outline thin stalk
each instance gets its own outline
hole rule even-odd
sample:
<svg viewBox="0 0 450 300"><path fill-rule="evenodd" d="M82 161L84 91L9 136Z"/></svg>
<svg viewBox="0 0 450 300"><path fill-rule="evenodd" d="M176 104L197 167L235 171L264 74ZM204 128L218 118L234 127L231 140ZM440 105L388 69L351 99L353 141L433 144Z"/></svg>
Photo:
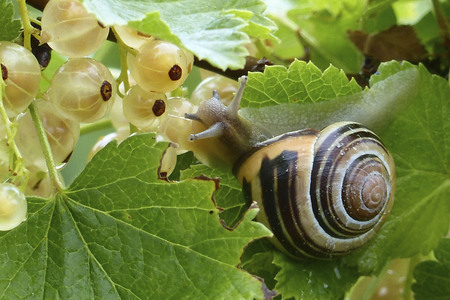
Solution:
<svg viewBox="0 0 450 300"><path fill-rule="evenodd" d="M367 287L364 293L361 298L361 300L369 300L372 298L373 294L377 287L381 279L382 279L389 269L390 266L392 262L387 264L386 265L382 270L379 275L373 278Z"/></svg>
<svg viewBox="0 0 450 300"><path fill-rule="evenodd" d="M56 166L47 137L44 127L39 115L35 102L33 101L28 108L38 135L41 146L46 162L50 178L51 181L54 187L58 192L64 190L64 185L60 179Z"/></svg>
<svg viewBox="0 0 450 300"><path fill-rule="evenodd" d="M18 0L17 3L18 1L19 15L20 13L23 28L24 38L24 46L26 49L31 50L31 35L35 30L35 28L31 26L30 21L28 14L28 11L25 0Z"/></svg>
<svg viewBox="0 0 450 300"><path fill-rule="evenodd" d="M445 38L449 38L450 36L450 25L447 19L443 13L443 10L440 3L439 4L439 0L432 0L433 9L441 32L441 35Z"/></svg>
<svg viewBox="0 0 450 300"><path fill-rule="evenodd" d="M27 185L28 181L28 177L29 172L25 165L23 158L16 144L14 139L16 132L15 124L10 121L5 108L3 104L3 96L5 93L5 85L3 80L0 76L0 114L2 121L5 125L5 129L7 137L7 142L9 147L11 147L12 151L10 155L10 168L15 176L16 180L13 177L12 182L19 182L21 190L24 191Z"/></svg>
<svg viewBox="0 0 450 300"><path fill-rule="evenodd" d="M35 24L41 26L42 22L41 24L41 21L30 16L29 17L30 22Z"/></svg>
<svg viewBox="0 0 450 300"><path fill-rule="evenodd" d="M120 60L121 70L120 74L116 81L117 85L117 91L120 96L123 97L123 96L119 89L121 83L123 83L124 87L124 92L126 95L126 92L130 89L130 85L128 75L127 56L127 52L131 51L131 49L125 44L117 33L113 26L111 28L116 38L119 49Z"/></svg>
<svg viewBox="0 0 450 300"><path fill-rule="evenodd" d="M38 136L47 166L51 182L56 190L60 191L64 190L64 185L61 180L57 171L56 167L51 150L44 127L39 115L35 102L33 101L28 108L38 135ZM18 6L24 32L24 46L26 49L31 50L31 36L36 30L31 25L25 0L18 0Z"/></svg>
<svg viewBox="0 0 450 300"><path fill-rule="evenodd" d="M93 123L88 124L81 126L80 131L80 135L84 135L89 133L104 129L112 128L112 124L110 120L108 119L103 119L103 120Z"/></svg>
<svg viewBox="0 0 450 300"><path fill-rule="evenodd" d="M262 39L256 39L256 41L254 43L257 49L262 56L263 57L269 58L271 55L267 48L261 40Z"/></svg>

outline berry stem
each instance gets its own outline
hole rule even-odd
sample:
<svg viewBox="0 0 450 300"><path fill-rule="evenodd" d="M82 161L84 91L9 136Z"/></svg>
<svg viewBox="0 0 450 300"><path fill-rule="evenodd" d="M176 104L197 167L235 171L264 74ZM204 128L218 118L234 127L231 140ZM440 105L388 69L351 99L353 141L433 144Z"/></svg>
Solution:
<svg viewBox="0 0 450 300"><path fill-rule="evenodd" d="M381 279L385 276L389 269L392 263L392 261L391 261L387 263L378 275L378 276L372 278L371 282L370 282L361 298L361 300L370 300L372 297Z"/></svg>
<svg viewBox="0 0 450 300"><path fill-rule="evenodd" d="M121 72L116 81L117 85L117 92L122 98L123 96L119 89L121 83L123 83L124 87L124 93L125 95L130 88L128 74L127 57L127 53L129 49L119 36L113 26L111 29L113 31L114 35L116 38L119 49L120 57Z"/></svg>
<svg viewBox="0 0 450 300"><path fill-rule="evenodd" d="M80 130L80 134L81 136L86 134L104 129L112 128L112 124L110 120L108 119L103 119L99 121L94 123L91 123L81 126Z"/></svg>
<svg viewBox="0 0 450 300"><path fill-rule="evenodd" d="M7 144L12 150L10 157L10 169L12 170L14 177L12 177L11 182L17 184L22 192L24 192L26 188L28 181L29 176L29 172L25 165L24 161L16 144L14 138L16 133L16 129L15 124L10 121L3 104L3 97L5 90L5 86L4 82L2 78L0 78L0 113L2 121L5 125L5 127L7 138Z"/></svg>
<svg viewBox="0 0 450 300"><path fill-rule="evenodd" d="M266 57L266 58L271 56L270 50L268 50L268 49L265 45L261 39L256 39L255 43L254 43L258 51L261 55L262 57Z"/></svg>
<svg viewBox="0 0 450 300"><path fill-rule="evenodd" d="M31 26L27 8L26 1L24 0L18 0L17 3L18 1L19 15L20 13L23 28L24 38L24 47L29 50L31 50L31 35L35 30L35 28Z"/></svg>
<svg viewBox="0 0 450 300"><path fill-rule="evenodd" d="M64 190L64 185L61 180L56 167L51 150L44 127L38 112L35 102L33 101L28 108L38 135L41 146L46 162L51 182L52 182L53 186L58 192Z"/></svg>

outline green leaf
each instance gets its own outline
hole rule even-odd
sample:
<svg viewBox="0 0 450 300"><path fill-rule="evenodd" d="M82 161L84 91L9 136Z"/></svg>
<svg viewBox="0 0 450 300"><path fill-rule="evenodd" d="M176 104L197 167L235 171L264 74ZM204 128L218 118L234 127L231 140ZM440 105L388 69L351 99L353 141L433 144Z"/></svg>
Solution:
<svg viewBox="0 0 450 300"><path fill-rule="evenodd" d="M268 288L273 290L276 284L275 275L279 272L279 268L273 263L274 251L264 251L266 252L261 252L253 254L248 260L244 261L242 267L246 270L252 274L256 275L264 279L264 283L266 284ZM246 253L248 252L248 246L246 249ZM255 243L252 243L249 247L250 247Z"/></svg>
<svg viewBox="0 0 450 300"><path fill-rule="evenodd" d="M275 135L306 128L322 129L332 123L340 121L352 121L362 123L376 131L384 129L411 100L417 88L418 73L415 69L399 72L392 76L390 80L381 84L374 84L371 89L363 91L353 80L349 82L344 74L334 67L330 67L323 73L312 64L299 61L295 61L288 69L281 66L267 67L264 73L250 73L246 89L243 96L244 108L240 110L240 115L265 132Z"/></svg>
<svg viewBox="0 0 450 300"><path fill-rule="evenodd" d="M276 291L282 294L282 299L288 299L292 298L299 299L318 299L323 300L330 299L342 299L345 293L356 281L359 276L356 270L344 265L341 260L325 261L310 260L300 261L294 260L279 252L276 252L274 258L274 264L281 269L276 276L277 283L275 287Z"/></svg>
<svg viewBox="0 0 450 300"><path fill-rule="evenodd" d="M250 36L265 39L263 38L268 38L277 39L273 32L277 31L277 27L272 19L264 16L260 14L254 14L247 10L241 10L229 9L228 12L232 13L236 16L248 21L248 27L244 28L244 32ZM264 11L265 7L260 10Z"/></svg>
<svg viewBox="0 0 450 300"><path fill-rule="evenodd" d="M443 238L445 239L441 239L438 246L435 250L434 253L437 260L444 264L446 264L450 263L450 239L448 238Z"/></svg>
<svg viewBox="0 0 450 300"><path fill-rule="evenodd" d="M84 4L88 10L96 14L99 20L106 25L112 25L116 24L123 25L128 24L140 31L185 47L193 53L200 59L204 59L222 69L244 67L245 57L248 53L243 45L250 41L248 35L263 38L273 37L271 33L275 28L275 24L262 15L266 6L261 0L241 1L201 0L159 1L149 0L132 2L123 0L104 0L100 1L84 0Z"/></svg>
<svg viewBox="0 0 450 300"><path fill-rule="evenodd" d="M330 99L319 98L328 91L333 89L325 85L321 73L308 72L312 65L297 63L306 69L301 72L307 78L315 78L315 82L320 82L312 92L305 92L309 86L304 84L299 75L294 81L287 76L297 67L294 63L288 70L279 66L269 68L262 74L250 74L248 82L250 89L244 92L245 104L258 106L258 101L270 102L277 97L283 102L287 102L291 95L305 94L305 101L256 108L250 107L241 110L241 115L249 119L255 125L262 124L276 132L283 132L282 129L298 130L306 127L298 124L321 124L317 128L321 129L326 122L346 121L358 121L375 129L394 157L396 164L397 180L396 199L390 217L373 240L358 251L343 258L327 262L317 261L295 261L285 258L276 260L281 272L275 278L279 281L274 289L285 297L304 295L305 300L313 289L305 284L300 286L295 274L307 275L309 270L319 272L316 281L311 282L318 290L321 297L336 298L348 287L347 283L356 281L356 267L359 275L373 275L378 273L389 260L398 257L410 257L420 253L426 253L435 248L440 237L447 232L449 226L450 170L450 127L449 110L450 88L445 79L430 75L424 67L419 67L406 63L393 62L380 65L379 74L371 78L371 88L359 92L351 89L352 83L340 83L339 86L351 95ZM336 265L341 266L340 273L348 274L347 280L336 281L333 270ZM327 289L320 289L320 282L328 283ZM276 95L277 90L281 96Z"/></svg>
<svg viewBox="0 0 450 300"><path fill-rule="evenodd" d="M306 1L301 3L295 8L289 11L287 15L294 22L298 25L300 34L307 44L311 49L311 61L322 69L327 68L330 63L348 73L358 73L362 62L362 57L359 52L346 37L347 30L351 30L360 29L361 25L359 21L364 8L364 2L357 0L346 0L344 1Z"/></svg>
<svg viewBox="0 0 450 300"><path fill-rule="evenodd" d="M435 15L431 12L430 12L424 16L419 22L414 25L414 29L415 29L419 38L424 45L431 44L433 43L433 41L439 40L439 28Z"/></svg>
<svg viewBox="0 0 450 300"><path fill-rule="evenodd" d="M274 45L270 58L275 62L280 59L289 61L295 58L302 58L305 54L305 50L299 38L298 34L298 30L297 26L293 26L291 21L290 23L284 15L280 17L271 15L271 18L274 20L278 27L278 29L275 33L275 36L281 41Z"/></svg>
<svg viewBox="0 0 450 300"><path fill-rule="evenodd" d="M239 181L230 173L212 169L204 165L195 165L188 169L182 171L181 179L193 178L203 176L216 180L219 188L214 195L214 199L216 202L218 207L222 209L220 216L228 227L233 227L240 221L243 215L250 205L244 198Z"/></svg>
<svg viewBox="0 0 450 300"><path fill-rule="evenodd" d="M420 0L410 1L402 1L396 0L398 1L392 1L392 6L397 16L399 24L408 24L412 25L419 21L423 16L432 11L436 12L433 7L437 3L433 1L424 1ZM445 1L437 1L440 2L445 3Z"/></svg>
<svg viewBox="0 0 450 300"><path fill-rule="evenodd" d="M0 0L0 11L2 12L0 15L0 41L11 41L15 39L20 35L20 31L22 26L20 20L14 18L14 9L13 5L10 0Z"/></svg>
<svg viewBox="0 0 450 300"><path fill-rule="evenodd" d="M329 67L323 72L312 63L307 63L296 59L288 68L281 66L270 66L266 67L264 73L255 72L249 74L249 79L242 100L241 106L258 108L268 106L287 103L291 103L318 102L335 98L341 96L351 95L362 90L354 80L349 82L344 72L332 66Z"/></svg>
<svg viewBox="0 0 450 300"><path fill-rule="evenodd" d="M370 5L367 9L367 13L364 13L362 18L364 24L363 29L367 32L371 33L380 31L385 29L393 25L397 24L397 21L395 13L393 9L390 5L384 9L380 11L375 11L370 10ZM371 5L373 5L373 1L371 1Z"/></svg>
<svg viewBox="0 0 450 300"><path fill-rule="evenodd" d="M13 230L0 235L0 298L69 298L75 296L79 298L148 298L152 299L173 298L209 299L227 296L231 298L262 298L261 282L237 267L244 247L252 240L270 234L262 225L252 221L258 210L252 209L246 212L244 218L234 230L227 229L219 222L218 211L211 198L216 186L213 181L192 179L179 182L169 183L157 179L157 170L160 158L167 144L163 143L155 144L155 136L151 134L132 136L117 146L112 142L96 155L67 191L49 200L30 198L29 220Z"/></svg>
<svg viewBox="0 0 450 300"><path fill-rule="evenodd" d="M391 5L398 0L370 0L364 11L364 17L367 18L373 18L376 16L382 15L386 10L390 10L392 9Z"/></svg>
<svg viewBox="0 0 450 300"><path fill-rule="evenodd" d="M417 67L406 63L391 62L383 65L379 69L380 75L372 78L371 83L385 84L396 74L410 70L417 70L419 77L416 82L416 90L411 96L411 104L401 111L383 132L380 132L380 137L393 155L396 164L397 186L394 205L389 218L372 243L361 253L356 253L347 258L347 263L357 262L359 269L363 274L378 272L388 260L398 257L410 257L421 253L426 254L436 247L441 237L447 233L449 227L450 199L450 118L450 88L448 82L441 77L430 75L426 69L422 66Z"/></svg>
<svg viewBox="0 0 450 300"><path fill-rule="evenodd" d="M185 153L177 155L177 160L176 165L172 173L169 177L169 180L180 180L181 174L182 171L188 169L192 165L194 161L194 157L193 153L189 151Z"/></svg>
<svg viewBox="0 0 450 300"><path fill-rule="evenodd" d="M450 293L450 239L441 239L438 247L435 251L435 254L437 261L425 261L420 263L415 267L413 275L416 281L412 286L412 290L414 291L414 297L418 300L425 299L429 300L438 299L446 299Z"/></svg>
<svg viewBox="0 0 450 300"><path fill-rule="evenodd" d="M7 232L0 232L0 263L2 271L0 274L0 298L20 299L39 298L44 298L44 289L46 275L47 261L46 256L48 252L48 241L47 237L50 223L50 219L54 211L54 204L47 202L43 199L35 198L28 198L28 219L14 230Z"/></svg>
<svg viewBox="0 0 450 300"><path fill-rule="evenodd" d="M267 239L255 241L247 247L243 257L243 267L250 272L263 278L268 287L275 290L284 299L340 299L344 294L356 281L359 275L356 269L343 264L342 260L324 260L320 261L312 259L296 260L290 258L278 251L269 243Z"/></svg>

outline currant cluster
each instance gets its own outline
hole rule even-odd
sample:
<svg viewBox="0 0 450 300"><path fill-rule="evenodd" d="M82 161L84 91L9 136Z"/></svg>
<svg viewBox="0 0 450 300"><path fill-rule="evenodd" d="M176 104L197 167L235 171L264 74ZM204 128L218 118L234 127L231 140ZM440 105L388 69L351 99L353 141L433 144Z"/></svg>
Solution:
<svg viewBox="0 0 450 300"><path fill-rule="evenodd" d="M161 162L159 173L161 178L167 178L174 169L178 154L186 152L188 147L186 138L192 121L184 118L186 113L194 113L201 101L210 98L214 90L218 90L226 102L231 99L237 88L237 83L219 76L209 76L193 91L191 99L178 96L186 93L181 87L192 70L194 58L190 52L171 43L157 39L126 26L106 27L77 0L50 0L43 11L41 21L32 21L37 30L32 38L33 49L26 49L20 42L0 41L0 56L3 84L2 100L4 115L0 120L0 174L1 178L0 191L0 230L9 230L17 226L26 218L27 204L24 195L50 196L54 191L47 164L49 159L43 150L41 133L45 132L54 164L59 171L68 162L80 136L80 126L85 123L91 123L109 118L116 131L104 137L94 146L88 159L112 140L120 142L134 132L157 132L158 140L170 142ZM126 54L126 60L122 62L121 74L117 77L105 66L89 56L100 48L106 40L110 32L114 33L117 43ZM48 64L52 50L68 58L49 79L40 74ZM49 81L49 89L42 89L41 81ZM17 169L21 163L25 173L18 174ZM38 115L44 131L39 130L37 117ZM16 156L11 155L14 151L12 144L18 150Z"/></svg>

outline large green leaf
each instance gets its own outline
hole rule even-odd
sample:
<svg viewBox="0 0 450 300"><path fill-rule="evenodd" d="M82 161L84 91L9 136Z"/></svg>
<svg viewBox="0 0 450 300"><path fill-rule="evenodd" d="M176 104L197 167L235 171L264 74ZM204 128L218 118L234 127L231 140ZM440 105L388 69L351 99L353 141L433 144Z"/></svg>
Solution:
<svg viewBox="0 0 450 300"><path fill-rule="evenodd" d="M333 1L313 1L303 0L298 2L298 5L287 13L288 17L298 25L299 33L311 49L311 60L322 69L327 68L330 63L346 72L355 73L359 71L362 60L362 56L358 51L346 37L347 30L353 30L360 29L361 25L359 20L364 9L365 5L363 1L355 0Z"/></svg>
<svg viewBox="0 0 450 300"><path fill-rule="evenodd" d="M331 66L323 72L318 69L313 64L300 61L295 61L287 68L280 66L267 67L264 73L250 73L246 89L243 95L243 108L239 114L266 132L276 135L305 128L321 129L332 123L340 121L351 121L363 123L373 130L378 131L383 130L405 107L411 103L418 87L419 76L417 69L409 69L400 71L392 75L389 80L378 83L374 82L371 88L364 91L353 81L348 81L344 73Z"/></svg>
<svg viewBox="0 0 450 300"><path fill-rule="evenodd" d="M448 284L450 280L450 239L446 238L441 240L437 249L436 249L435 254L437 261L430 260L419 263L414 270L414 276L416 280L412 287L414 293L415 299L422 300L420 299L433 300L446 299L450 294L450 285Z"/></svg>
<svg viewBox="0 0 450 300"><path fill-rule="evenodd" d="M234 230L227 229L220 222L218 211L211 198L215 188L214 181L193 179L170 183L158 179L157 170L162 153L167 145L163 143L154 144L154 134L132 136L118 146L110 144L96 155L68 190L50 199L29 198L29 215L27 221L15 229L0 236L0 298L76 298L81 299L104 298L131 298L154 299L177 298L203 299L222 298L261 298L263 294L260 281L237 267L244 247L252 240L270 234L262 225L252 221L258 210L250 209Z"/></svg>
<svg viewBox="0 0 450 300"><path fill-rule="evenodd" d="M264 74L250 74L248 84L252 89L245 91L246 105L258 107L258 101L265 105L266 101L276 97L273 91L279 90L281 102L286 102L290 97L285 95L306 94L305 100L294 103L268 106L253 109L249 106L240 113L245 117L253 116L252 123L261 118L256 111L265 111L266 119L262 119L273 128L282 124L293 129L304 119L321 124L327 120L342 121L351 116L363 123L368 122L376 128L379 135L393 155L396 163L397 179L396 199L390 216L375 238L360 250L346 257L326 262L306 260L295 261L280 254L276 256L274 262L279 269L275 290L287 298L308 299L314 294L318 299L335 299L341 296L347 287L357 279L357 274L362 275L377 274L388 261L397 257L410 257L420 253L426 253L436 247L440 237L446 233L449 227L450 199L450 122L449 113L450 87L445 79L430 75L424 67L419 67L406 63L393 62L381 65L378 75L373 77L370 89L334 99L324 99L319 96L333 91L333 85L325 85L322 78L312 82L323 82L311 92L307 93L309 86L299 77L286 79L291 72L297 72L298 64L292 64L289 70L280 67L268 68ZM314 274L310 281L301 281L298 277L305 275ZM290 114L298 116L290 118Z"/></svg>
<svg viewBox="0 0 450 300"><path fill-rule="evenodd" d="M229 172L227 173L219 170L215 170L203 165L195 165L190 168L183 171L181 178L184 179L205 176L216 181L218 188L217 192L214 195L214 199L218 207L221 209L220 216L228 227L232 227L236 225L250 205L244 198L239 181Z"/></svg>
<svg viewBox="0 0 450 300"><path fill-rule="evenodd" d="M243 44L250 42L248 35L263 38L272 37L271 33L276 27L274 23L263 15L265 5L261 0L239 1L203 0L160 1L150 0L136 1L114 0L104 0L100 1L84 0L84 4L91 12L95 13L100 21L106 25L127 24L143 32L185 47L193 53L200 59L204 59L222 69L244 67L245 57L248 53Z"/></svg>
<svg viewBox="0 0 450 300"><path fill-rule="evenodd" d="M312 102L313 103L353 94L362 90L354 80L349 82L344 72L332 66L328 68L323 72L313 64L298 60L296 60L287 68L280 66L270 66L266 67L264 73L255 72L250 74L250 79L246 86L241 105L244 107L251 107L258 108L280 104Z"/></svg>
<svg viewBox="0 0 450 300"><path fill-rule="evenodd" d="M440 238L447 233L449 227L450 197L450 90L448 82L441 77L430 75L423 66L417 67L407 63L392 62L384 65L380 69L380 75L373 78L371 84L388 82L393 75L408 70L418 70L419 78L416 82L417 87L416 92L412 95L411 104L401 112L397 116L380 135L386 145L393 155L396 164L397 180L397 186L394 206L390 216L375 240L371 243L366 252L349 258L348 262L357 261L360 269L363 273L378 271L389 259L397 257L408 257L421 253L427 253L437 246Z"/></svg>
<svg viewBox="0 0 450 300"><path fill-rule="evenodd" d="M18 37L20 33L20 30L22 26L20 20L14 19L14 9L13 5L10 0L0 0L0 12L1 10L0 19L0 41L11 41Z"/></svg>
<svg viewBox="0 0 450 300"><path fill-rule="evenodd" d="M356 281L359 276L356 270L345 265L340 260L326 261L309 260L299 261L289 258L285 255L278 252L275 256L273 263L280 268L275 278L277 282L275 289L281 293L284 299L288 299L292 298L299 299L316 299L320 300L331 299L342 299L345 293Z"/></svg>

